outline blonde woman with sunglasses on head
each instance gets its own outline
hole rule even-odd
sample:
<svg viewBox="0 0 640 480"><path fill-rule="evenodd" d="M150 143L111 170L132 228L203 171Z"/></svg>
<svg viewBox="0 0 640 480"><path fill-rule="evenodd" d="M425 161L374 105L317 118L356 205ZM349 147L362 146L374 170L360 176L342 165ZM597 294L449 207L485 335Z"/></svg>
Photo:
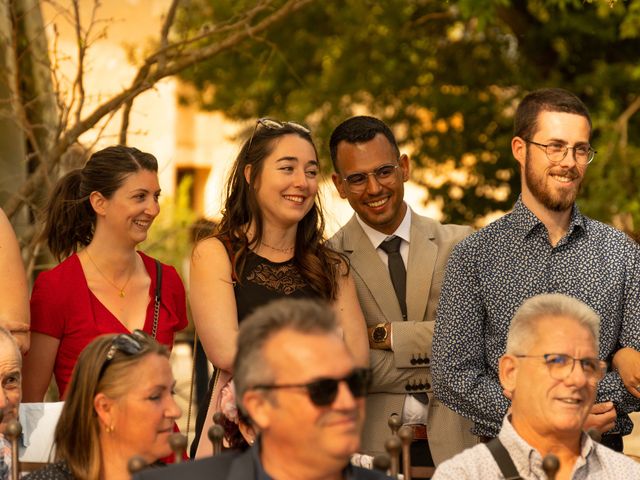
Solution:
<svg viewBox="0 0 640 480"><path fill-rule="evenodd" d="M364 319L361 312L347 262L344 257L325 246L323 233L324 221L318 198L319 165L317 152L307 127L291 122L280 122L270 119L260 119L236 158L227 186L227 193L223 216L216 234L199 242L194 249L191 265L190 298L195 325L208 358L216 369L210 386L211 400L200 407L192 452L201 457L211 454L211 444L198 438L212 423L212 414L219 409L218 401L220 388L231 378L239 323L256 308L276 298L315 298L330 301L336 311L346 344L358 365L368 366L368 344Z"/></svg>
<svg viewBox="0 0 640 480"><path fill-rule="evenodd" d="M55 462L44 468L27 476L27 480L128 480L130 476L127 466L132 456L141 456L149 465L172 453L168 440L172 433L175 420L180 417L181 411L174 399L175 382L169 361L168 349L139 329L129 334L107 335L96 338L83 351L79 357L68 388L67 398L55 431Z"/></svg>

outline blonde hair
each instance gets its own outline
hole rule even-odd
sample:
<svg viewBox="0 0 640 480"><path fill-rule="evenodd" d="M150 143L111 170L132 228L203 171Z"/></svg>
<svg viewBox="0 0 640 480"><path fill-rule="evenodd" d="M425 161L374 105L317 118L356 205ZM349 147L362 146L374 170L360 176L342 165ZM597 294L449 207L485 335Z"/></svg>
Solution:
<svg viewBox="0 0 640 480"><path fill-rule="evenodd" d="M101 336L93 340L81 353L74 368L63 409L55 431L54 439L56 447L55 460L66 462L74 477L86 480L98 480L102 466L102 459L99 440L99 420L94 408L94 398L100 392L112 398L118 398L125 394L132 383L125 380L135 375L138 364L148 355L155 354L169 358L168 349L147 335L138 336L136 331L136 338L143 348L138 353L128 354L113 347L113 356L109 361L107 357L112 348L114 339L119 336L114 334Z"/></svg>

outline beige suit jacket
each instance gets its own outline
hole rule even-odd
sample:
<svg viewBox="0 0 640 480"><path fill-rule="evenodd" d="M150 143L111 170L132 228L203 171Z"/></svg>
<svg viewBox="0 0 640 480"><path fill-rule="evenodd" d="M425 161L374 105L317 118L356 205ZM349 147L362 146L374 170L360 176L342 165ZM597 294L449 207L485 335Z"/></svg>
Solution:
<svg viewBox="0 0 640 480"><path fill-rule="evenodd" d="M370 360L373 371L373 384L366 403L366 418L362 439L362 451L371 455L384 453L384 441L390 437L388 418L393 413L401 414L408 385L424 385L429 398L427 423L430 449L436 465L477 443L470 431L472 423L453 412L433 396L430 367L431 349L437 304L449 254L457 243L473 231L469 226L445 225L412 212L407 273L407 321L402 321L402 315L388 271L355 216L330 239L330 246L349 257L360 304L368 326L388 322L392 324L393 340L393 351L370 349Z"/></svg>

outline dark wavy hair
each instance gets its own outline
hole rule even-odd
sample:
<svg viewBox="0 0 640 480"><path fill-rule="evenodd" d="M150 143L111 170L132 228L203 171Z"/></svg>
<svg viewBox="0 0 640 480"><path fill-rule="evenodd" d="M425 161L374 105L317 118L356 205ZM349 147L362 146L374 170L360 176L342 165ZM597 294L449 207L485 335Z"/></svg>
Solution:
<svg viewBox="0 0 640 480"><path fill-rule="evenodd" d="M273 151L278 140L287 135L296 135L307 141L313 148L317 155L317 150L309 133L289 123L283 123L279 128L265 127L258 124L250 138L245 141L234 163L226 188L226 198L222 218L215 234L231 251L233 273L236 281L241 281L242 273L248 251L259 242L263 234L263 218L256 194L255 185L263 170L264 161ZM316 196L313 206L298 224L294 254L294 263L299 269L302 276L319 296L328 300L335 300L338 292L338 275L348 272L347 258L324 245L324 219L319 198ZM250 240L247 235L247 227L252 224L255 226L255 234ZM251 165L249 182L244 174L246 165Z"/></svg>
<svg viewBox="0 0 640 480"><path fill-rule="evenodd" d="M119 145L108 147L92 154L84 167L70 171L57 182L44 213L44 226L41 239L46 241L52 254L60 261L76 252L79 246L87 246L92 240L95 227L96 215L88 199L93 191L99 192L106 198L111 198L114 193L123 183L126 177L141 170L146 170L157 173L158 169L157 159L152 155L134 148Z"/></svg>

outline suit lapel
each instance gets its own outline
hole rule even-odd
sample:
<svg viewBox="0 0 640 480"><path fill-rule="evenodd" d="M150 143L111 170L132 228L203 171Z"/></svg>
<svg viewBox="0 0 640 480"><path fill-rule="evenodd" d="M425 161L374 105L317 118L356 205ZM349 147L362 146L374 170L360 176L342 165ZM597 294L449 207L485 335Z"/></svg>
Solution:
<svg viewBox="0 0 640 480"><path fill-rule="evenodd" d="M407 270L407 304L409 321L423 321L425 314L432 280L438 252L438 246L432 241L434 236L429 225L418 215L412 212L409 255Z"/></svg>
<svg viewBox="0 0 640 480"><path fill-rule="evenodd" d="M402 315L388 271L369 239L354 216L344 227L343 249L349 256L352 267L360 278L361 283L365 285L376 302L386 319L401 319Z"/></svg>

